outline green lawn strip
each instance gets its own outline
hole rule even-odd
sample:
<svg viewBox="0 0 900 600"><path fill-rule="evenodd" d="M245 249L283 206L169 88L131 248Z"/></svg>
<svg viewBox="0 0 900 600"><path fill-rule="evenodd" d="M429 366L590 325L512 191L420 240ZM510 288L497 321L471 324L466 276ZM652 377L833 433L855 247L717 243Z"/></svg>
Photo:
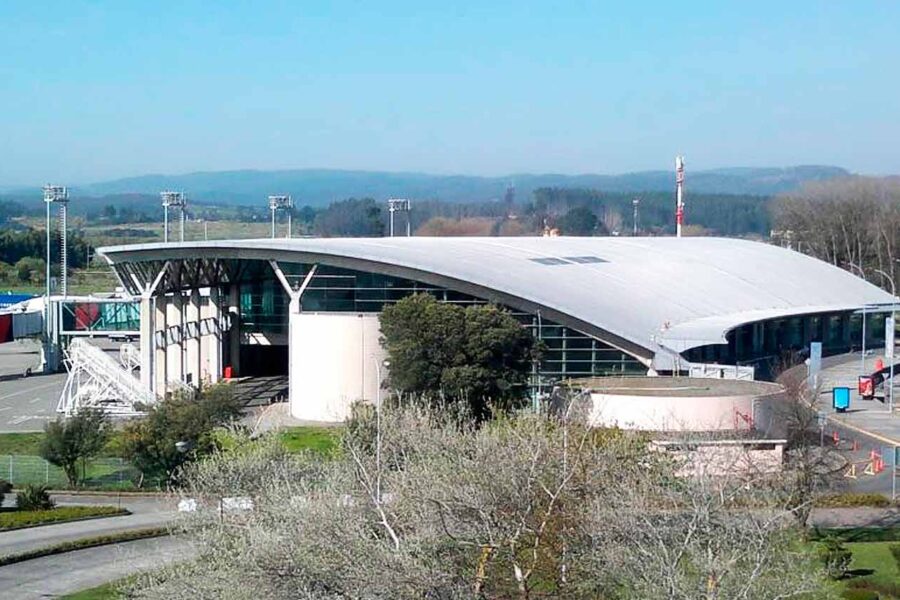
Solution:
<svg viewBox="0 0 900 600"><path fill-rule="evenodd" d="M52 509L20 511L20 510L0 512L0 531L5 531L58 523L105 517L120 516L131 514L128 510L112 506L59 506Z"/></svg>
<svg viewBox="0 0 900 600"><path fill-rule="evenodd" d="M279 436L286 449L290 452L298 452L309 450L325 454L332 452L337 448L342 428L336 427L298 426L287 428L279 432Z"/></svg>
<svg viewBox="0 0 900 600"><path fill-rule="evenodd" d="M0 557L0 566L3 566L37 558L78 550L111 544L119 543L168 535L170 531L165 527L153 527L126 531L113 534L83 538L25 552L16 554L12 554Z"/></svg>
<svg viewBox="0 0 900 600"><path fill-rule="evenodd" d="M44 432L27 432L25 433L4 433L0 434L0 455L39 455L40 445L44 437ZM4 472L0 467L0 477Z"/></svg>
<svg viewBox="0 0 900 600"><path fill-rule="evenodd" d="M118 590L118 583L112 582L103 585L87 589L71 594L59 596L59 600L117 600L122 597Z"/></svg>
<svg viewBox="0 0 900 600"><path fill-rule="evenodd" d="M881 593L881 598L900 598L900 572L889 550L890 544L898 542L855 542L847 544L847 548L852 552L851 575L842 582L846 589L869 589Z"/></svg>

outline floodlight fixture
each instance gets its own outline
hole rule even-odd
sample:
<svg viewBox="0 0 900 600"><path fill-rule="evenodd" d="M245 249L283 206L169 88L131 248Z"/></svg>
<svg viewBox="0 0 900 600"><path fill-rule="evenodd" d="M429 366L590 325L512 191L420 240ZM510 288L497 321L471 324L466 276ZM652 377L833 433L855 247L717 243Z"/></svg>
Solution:
<svg viewBox="0 0 900 600"><path fill-rule="evenodd" d="M411 234L410 227L410 215L411 205L409 199L392 198L387 200L390 217L390 237L394 237L394 216L395 212L406 212L406 234L408 238Z"/></svg>
<svg viewBox="0 0 900 600"><path fill-rule="evenodd" d="M271 212L271 237L274 239L276 235L276 213L281 210L287 212L287 238L292 238L292 214L293 204L291 195L268 195L269 208Z"/></svg>
<svg viewBox="0 0 900 600"><path fill-rule="evenodd" d="M184 235L187 200L184 192L164 191L160 193L164 213L164 242L168 244L169 238L169 208L174 208L180 211L180 241L184 242Z"/></svg>

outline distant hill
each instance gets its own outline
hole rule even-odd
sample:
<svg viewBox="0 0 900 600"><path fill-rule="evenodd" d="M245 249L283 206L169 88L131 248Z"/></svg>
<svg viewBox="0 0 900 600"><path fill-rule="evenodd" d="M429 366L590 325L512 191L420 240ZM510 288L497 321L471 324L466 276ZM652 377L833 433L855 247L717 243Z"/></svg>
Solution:
<svg viewBox="0 0 900 600"><path fill-rule="evenodd" d="M419 173L303 169L297 170L263 171L251 170L194 173L179 175L146 175L71 187L72 196L103 196L125 194L155 194L164 189L184 190L194 201L221 204L260 204L268 194L291 193L297 203L319 206L350 197L404 197L455 202L501 199L510 182L514 183L518 200L531 199L533 190L546 187L589 188L611 192L648 192L673 190L674 173L666 171L648 171L617 175L514 174L500 177L448 176ZM797 166L782 168L733 168L686 172L686 192L770 195L797 189L803 182L829 179L851 175L845 169L829 166Z"/></svg>

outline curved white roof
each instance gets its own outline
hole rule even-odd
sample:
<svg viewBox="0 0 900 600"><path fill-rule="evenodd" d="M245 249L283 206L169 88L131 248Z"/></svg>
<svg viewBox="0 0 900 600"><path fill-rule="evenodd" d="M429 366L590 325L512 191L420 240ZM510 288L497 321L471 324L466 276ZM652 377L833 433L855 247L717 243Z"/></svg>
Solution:
<svg viewBox="0 0 900 600"><path fill-rule="evenodd" d="M740 324L783 316L858 309L865 305L892 302L891 295L846 271L800 253L759 242L723 238L525 237L466 238L406 237L390 238L271 239L148 244L104 248L99 251L113 264L193 258L241 258L329 264L362 270L373 270L456 288L527 310L542 310L546 317L605 339L629 352L649 358L663 348L678 352L701 345L723 343L727 332Z"/></svg>

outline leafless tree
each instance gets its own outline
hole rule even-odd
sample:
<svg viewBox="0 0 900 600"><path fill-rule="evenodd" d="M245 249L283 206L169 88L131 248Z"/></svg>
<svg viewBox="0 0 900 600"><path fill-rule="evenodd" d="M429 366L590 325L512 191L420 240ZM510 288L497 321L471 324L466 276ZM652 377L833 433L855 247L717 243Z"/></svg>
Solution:
<svg viewBox="0 0 900 600"><path fill-rule="evenodd" d="M288 456L272 439L249 441L187 468L185 496L201 499L201 510L184 515L178 529L195 544L198 559L142 578L129 587L131 597L387 599L540 598L755 598L827 597L818 569L797 544L790 509L770 499L771 478L678 477L679 461L665 453L648 450L646 437L616 430L592 429L567 417L568 409L554 417L508 416L480 424L408 408L385 410L377 427L364 412L347 429L341 452L327 460L315 455ZM241 511L218 511L216 501L225 494L249 497L252 508Z"/></svg>
<svg viewBox="0 0 900 600"><path fill-rule="evenodd" d="M895 259L900 257L900 182L895 178L853 177L808 184L798 191L782 196L773 205L775 226L792 244L798 250L854 272L889 290L891 284L877 272L882 271L897 279L900 269Z"/></svg>

